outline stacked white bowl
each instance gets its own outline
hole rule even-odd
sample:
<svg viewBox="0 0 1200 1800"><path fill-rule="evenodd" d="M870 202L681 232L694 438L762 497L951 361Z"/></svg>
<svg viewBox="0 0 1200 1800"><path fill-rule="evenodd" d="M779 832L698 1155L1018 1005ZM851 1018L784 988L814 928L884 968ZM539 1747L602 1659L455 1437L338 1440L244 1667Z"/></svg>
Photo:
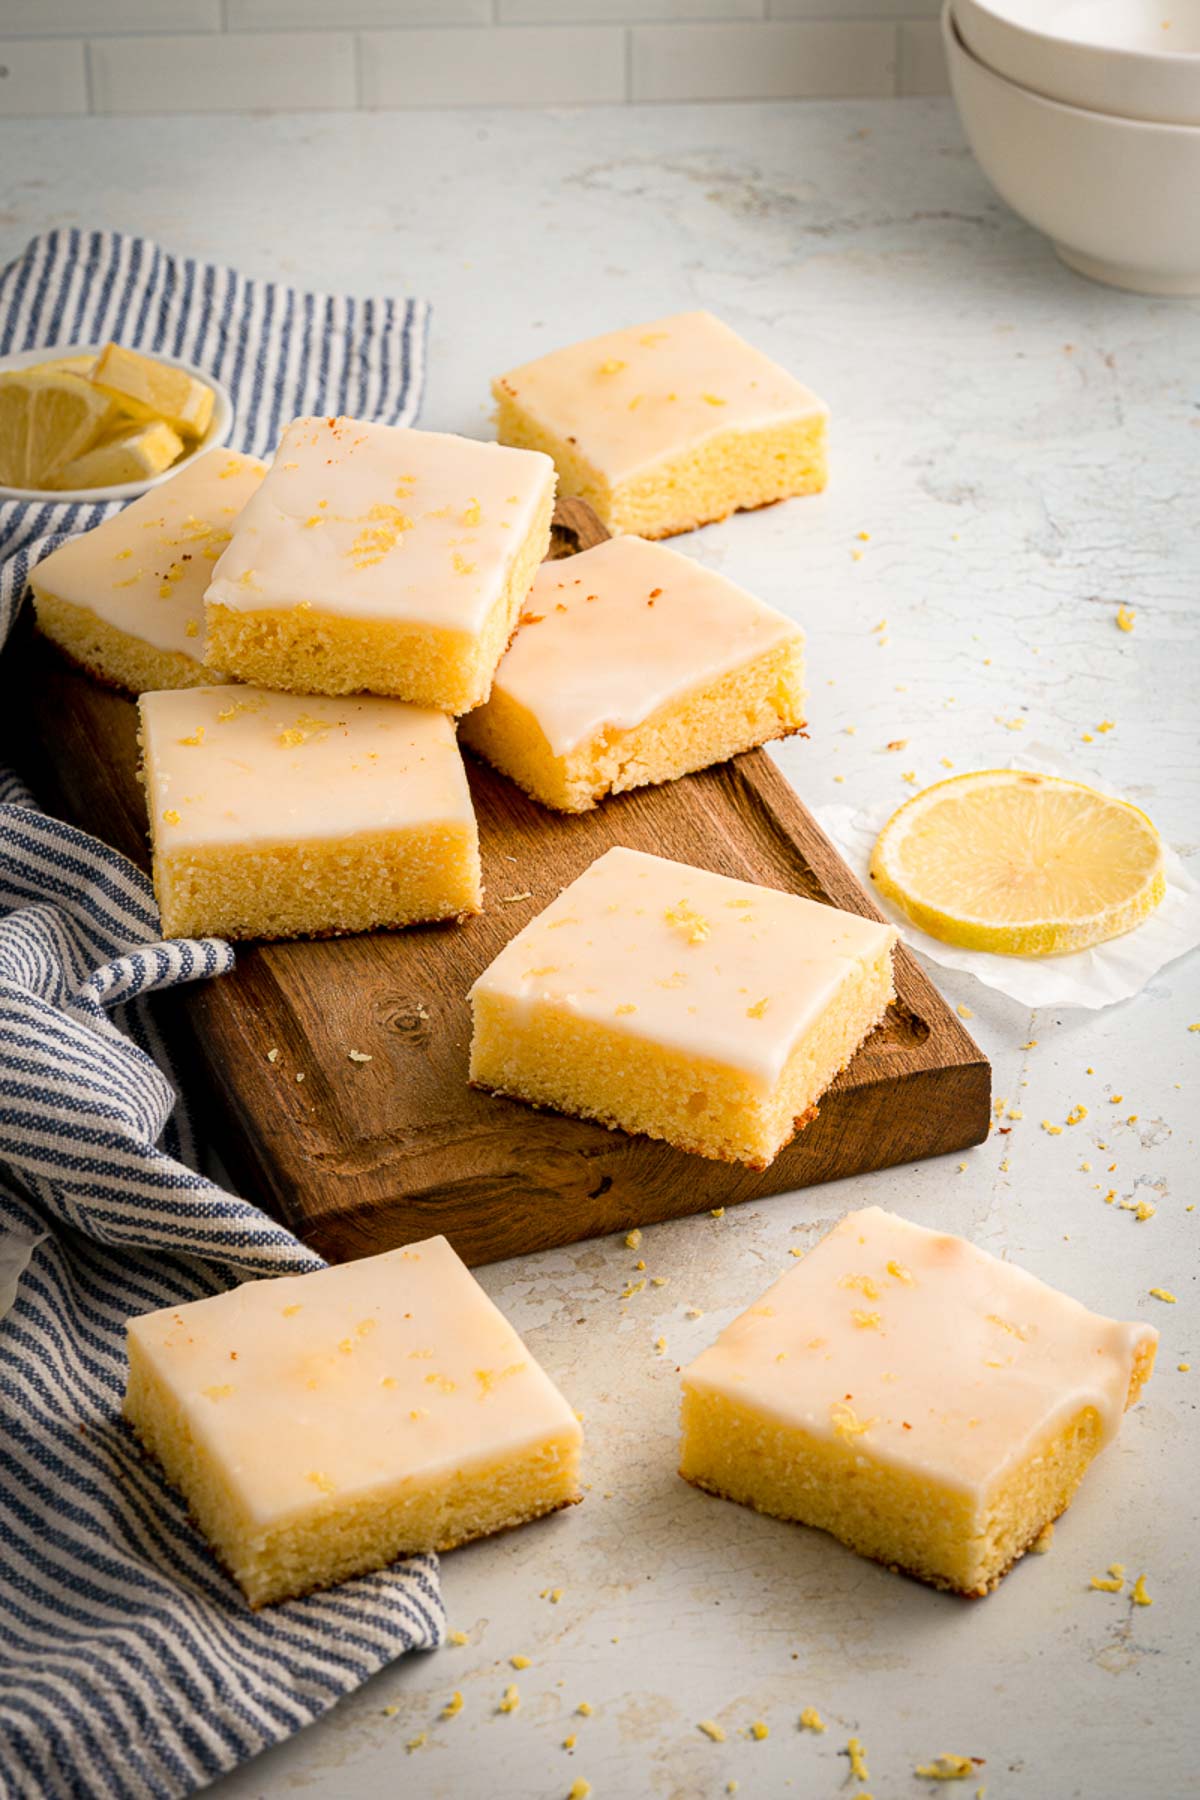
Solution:
<svg viewBox="0 0 1200 1800"><path fill-rule="evenodd" d="M1154 295L1200 293L1200 0L944 0L942 28L955 100L970 146L995 189L1021 217L1047 235L1065 264L1092 279Z"/></svg>

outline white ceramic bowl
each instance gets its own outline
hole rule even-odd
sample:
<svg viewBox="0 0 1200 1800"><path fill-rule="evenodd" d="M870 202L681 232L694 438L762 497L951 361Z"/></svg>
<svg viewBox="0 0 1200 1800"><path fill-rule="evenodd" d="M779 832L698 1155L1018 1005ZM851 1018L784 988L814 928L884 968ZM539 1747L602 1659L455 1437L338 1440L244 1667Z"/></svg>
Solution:
<svg viewBox="0 0 1200 1800"><path fill-rule="evenodd" d="M1164 295L1200 294L1200 127L1153 124L1081 109L1048 100L993 73L966 50L954 27L949 0L941 16L952 89L966 136L987 178L1018 215L1048 236L1066 265L1095 280L1140 292Z"/></svg>
<svg viewBox="0 0 1200 1800"><path fill-rule="evenodd" d="M0 499L26 499L48 502L95 502L131 500L175 476L202 452L223 445L229 438L234 420L233 405L227 390L206 371L184 360L154 352L155 360L184 370L210 387L214 394L213 412L209 427L203 438L190 447L167 469L158 475L137 481L109 486L76 490L37 490L8 487L0 484ZM0 372L29 367L45 361L88 354L97 355L103 345L86 343L50 345L0 358Z"/></svg>
<svg viewBox="0 0 1200 1800"><path fill-rule="evenodd" d="M999 75L1052 99L1094 111L1154 122L1200 125L1200 0L954 0L954 19L966 49Z"/></svg>

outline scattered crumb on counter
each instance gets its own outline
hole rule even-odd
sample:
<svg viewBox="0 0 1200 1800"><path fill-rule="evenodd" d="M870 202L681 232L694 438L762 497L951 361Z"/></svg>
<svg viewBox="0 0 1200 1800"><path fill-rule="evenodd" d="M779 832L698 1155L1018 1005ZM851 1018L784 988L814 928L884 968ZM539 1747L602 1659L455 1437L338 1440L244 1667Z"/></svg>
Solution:
<svg viewBox="0 0 1200 1800"><path fill-rule="evenodd" d="M914 1772L920 1778L938 1781L962 1780L975 1773L976 1764L972 1758L960 1756L952 1753L942 1753L929 1763L917 1765Z"/></svg>
<svg viewBox="0 0 1200 1800"><path fill-rule="evenodd" d="M726 1741L726 1732L715 1720L705 1719L697 1722L697 1729L713 1741L719 1743Z"/></svg>
<svg viewBox="0 0 1200 1800"><path fill-rule="evenodd" d="M857 1781L865 1781L869 1779L869 1772L866 1760L866 1747L858 1737L851 1737L848 1742L846 1753L849 1759L851 1773Z"/></svg>

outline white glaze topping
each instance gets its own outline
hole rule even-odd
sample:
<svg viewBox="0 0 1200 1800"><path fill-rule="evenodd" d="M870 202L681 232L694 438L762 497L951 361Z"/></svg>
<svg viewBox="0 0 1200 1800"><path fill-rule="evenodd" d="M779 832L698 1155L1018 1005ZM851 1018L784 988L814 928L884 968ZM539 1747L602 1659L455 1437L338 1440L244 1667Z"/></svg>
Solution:
<svg viewBox="0 0 1200 1800"><path fill-rule="evenodd" d="M613 483L624 481L649 465L724 431L760 429L803 418L824 417L829 409L812 392L711 313L696 310L606 334L558 350L508 372L495 384L541 425L572 444Z"/></svg>
<svg viewBox="0 0 1200 1800"><path fill-rule="evenodd" d="M658 1043L722 1068L735 1069L766 1093L777 1081L792 1050L835 998L843 982L896 940L892 928L822 904L618 846L605 853L505 947L472 988L533 1009L546 1003L566 1008L577 1018Z"/></svg>
<svg viewBox="0 0 1200 1800"><path fill-rule="evenodd" d="M452 722L440 713L386 698L297 697L241 686L185 689L142 695L140 709L156 847L165 853L184 846L328 839L424 824L461 823L473 828L473 810Z"/></svg>
<svg viewBox="0 0 1200 1800"><path fill-rule="evenodd" d="M353 618L392 620L475 633L482 627L504 586L510 565L523 546L555 477L552 462L540 454L448 435L347 419L305 418L288 425L267 476L215 570L206 598L232 609L251 611L304 607Z"/></svg>
<svg viewBox="0 0 1200 1800"><path fill-rule="evenodd" d="M1125 1406L1135 1351L1157 1337L1151 1327L1103 1318L1014 1265L1000 1261L957 1236L925 1229L875 1206L852 1213L727 1328L683 1373L689 1389L719 1392L819 1438L836 1439L965 1491L981 1492L1042 1437L1092 1406L1100 1418L1105 1443L1115 1434Z"/></svg>
<svg viewBox="0 0 1200 1800"><path fill-rule="evenodd" d="M265 464L222 448L204 453L172 477L90 531L68 540L37 566L33 581L38 588L92 612L105 622L159 650L179 652L203 662L203 595L239 514L264 477Z"/></svg>
<svg viewBox="0 0 1200 1800"><path fill-rule="evenodd" d="M196 1439L218 1459L253 1523L271 1523L333 1495L355 1498L402 1477L433 1477L533 1446L551 1433L567 1432L577 1443L582 1434L570 1407L442 1236L304 1276L261 1279L179 1308L167 1308L130 1320L129 1331L182 1408Z"/></svg>
<svg viewBox="0 0 1200 1800"><path fill-rule="evenodd" d="M543 564L522 613L521 627L498 669L493 687L534 715L554 754L561 757L606 728L633 729L671 701L683 698L791 638L804 639L799 627L740 587L678 552L633 536L621 536L564 561Z"/></svg>

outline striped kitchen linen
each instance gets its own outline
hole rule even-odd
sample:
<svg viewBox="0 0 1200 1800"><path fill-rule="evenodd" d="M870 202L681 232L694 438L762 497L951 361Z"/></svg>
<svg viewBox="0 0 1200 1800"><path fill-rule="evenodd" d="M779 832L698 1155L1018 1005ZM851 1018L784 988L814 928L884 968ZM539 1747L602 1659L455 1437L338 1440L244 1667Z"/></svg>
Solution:
<svg viewBox="0 0 1200 1800"><path fill-rule="evenodd" d="M252 1614L120 1417L125 1371L123 1324L128 1315L213 1294L237 1279L318 1269L322 1261L254 1206L227 1193L201 1173L197 1146L148 997L156 990L227 972L234 954L218 939L162 941L150 882L120 855L79 830L41 814L13 774L0 770L0 1793L15 1800L160 1800L185 1795L310 1722L402 1651L440 1644L445 1627L435 1558L421 1556L323 1593ZM419 403L425 310L420 302L301 294L163 252L147 241L111 233L56 230L38 239L0 277L0 349L106 337L187 356L227 382L239 417L233 442L245 450L269 449L281 422L300 412L348 409L406 422ZM102 506L6 502L0 512L0 644L9 634L32 564L66 534L99 521Z"/></svg>
<svg viewBox="0 0 1200 1800"><path fill-rule="evenodd" d="M341 413L397 424L411 424L420 406L428 309L424 301L383 296L361 298L303 291L245 276L236 270L169 253L148 239L110 231L63 228L38 236L0 274L0 358L18 351L117 341L143 350L183 359L212 374L230 393L235 417L231 443L248 454L265 457L273 451L283 425L299 415ZM97 524L121 503L0 501L0 644L8 632L32 567L66 536Z"/></svg>

